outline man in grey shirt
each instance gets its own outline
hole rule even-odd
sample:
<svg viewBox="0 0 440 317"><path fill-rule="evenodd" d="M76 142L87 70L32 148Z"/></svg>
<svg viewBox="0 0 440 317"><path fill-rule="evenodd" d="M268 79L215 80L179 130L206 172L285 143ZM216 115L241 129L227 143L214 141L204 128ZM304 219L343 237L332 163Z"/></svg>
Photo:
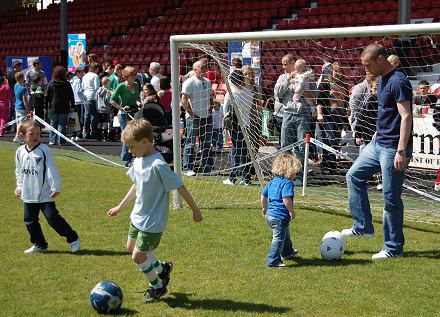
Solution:
<svg viewBox="0 0 440 317"><path fill-rule="evenodd" d="M38 58L33 60L32 64L33 68L27 71L25 75L26 87L30 96L29 103L29 104L32 110L34 107L33 94L35 93L29 88L35 83L37 79L41 78L41 84L43 88L44 93L46 96L47 91L48 81L45 72L42 70L43 64Z"/></svg>
<svg viewBox="0 0 440 317"><path fill-rule="evenodd" d="M370 92L370 82L374 80L375 76L370 73L366 73L365 79L361 82L353 87L349 101L350 115L350 124L353 132L355 130L357 113L358 113L360 104L364 99Z"/></svg>
<svg viewBox="0 0 440 317"><path fill-rule="evenodd" d="M194 170L195 148L196 138L199 137L199 145L201 149L201 165L204 173L210 173L213 168L213 160L210 156L210 149L212 138L212 124L211 105L213 101L212 97L213 93L211 82L203 76L206 70L206 65L200 61L193 63L193 69L194 75L186 80L183 84L181 102L186 112L186 136L184 148L183 165L184 176L193 176L196 174Z"/></svg>
<svg viewBox="0 0 440 317"><path fill-rule="evenodd" d="M282 59L283 68L285 73L280 75L274 88L275 104L275 112L281 104L284 112L282 121L280 142L281 148L287 147L297 142L305 139L306 134L310 132L311 120L311 108L303 96L298 104L293 101L294 89L292 86L291 81L296 75L295 68L295 60L292 54L287 54ZM294 151L304 165L305 148L304 143L294 148ZM303 173L299 171L294 185L301 185L302 181Z"/></svg>

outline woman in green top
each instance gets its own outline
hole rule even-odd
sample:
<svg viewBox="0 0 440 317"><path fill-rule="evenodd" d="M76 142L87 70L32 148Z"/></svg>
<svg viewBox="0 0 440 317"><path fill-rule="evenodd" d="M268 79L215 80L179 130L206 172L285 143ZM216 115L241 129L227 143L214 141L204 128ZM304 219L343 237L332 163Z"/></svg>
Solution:
<svg viewBox="0 0 440 317"><path fill-rule="evenodd" d="M140 88L137 82L134 81L136 74L135 68L131 66L126 66L122 72L124 79L125 77L125 82L120 83L116 88L111 97L111 104L116 108L120 110L118 114L118 118L120 125L122 131L125 127L127 122L127 113L136 113L140 104ZM122 145L121 154L121 158L127 166L130 161L131 161L132 157L127 148L123 143Z"/></svg>

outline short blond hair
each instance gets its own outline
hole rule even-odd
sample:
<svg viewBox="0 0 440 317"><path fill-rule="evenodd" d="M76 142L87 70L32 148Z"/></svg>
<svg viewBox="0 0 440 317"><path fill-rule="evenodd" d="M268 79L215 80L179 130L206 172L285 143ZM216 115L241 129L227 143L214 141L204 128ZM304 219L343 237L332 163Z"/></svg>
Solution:
<svg viewBox="0 0 440 317"><path fill-rule="evenodd" d="M105 76L104 77L103 76L101 80L102 84L104 84L110 81L109 78L110 77Z"/></svg>
<svg viewBox="0 0 440 317"><path fill-rule="evenodd" d="M134 67L132 66L127 66L123 69L122 73L124 77L130 76L130 75L134 76L136 75L136 71Z"/></svg>
<svg viewBox="0 0 440 317"><path fill-rule="evenodd" d="M27 118L20 123L18 127L18 134L22 134L25 135L30 128L36 127L40 128L40 124L37 121L32 118Z"/></svg>
<svg viewBox="0 0 440 317"><path fill-rule="evenodd" d="M293 175L297 173L301 170L302 166L300 160L293 155L288 153L282 153L276 157L272 165L272 171L271 171L274 176L282 176L291 179Z"/></svg>
<svg viewBox="0 0 440 317"><path fill-rule="evenodd" d="M303 59L298 59L295 63L295 68L303 67L307 67L307 62Z"/></svg>
<svg viewBox="0 0 440 317"><path fill-rule="evenodd" d="M128 122L121 134L121 139L124 144L128 141L136 141L138 142L145 138L153 144L153 128L150 122L145 119L135 119L129 122Z"/></svg>
<svg viewBox="0 0 440 317"><path fill-rule="evenodd" d="M394 66L398 65L400 64L400 60L398 56L393 54L391 55L389 55L387 59L389 63L393 65Z"/></svg>

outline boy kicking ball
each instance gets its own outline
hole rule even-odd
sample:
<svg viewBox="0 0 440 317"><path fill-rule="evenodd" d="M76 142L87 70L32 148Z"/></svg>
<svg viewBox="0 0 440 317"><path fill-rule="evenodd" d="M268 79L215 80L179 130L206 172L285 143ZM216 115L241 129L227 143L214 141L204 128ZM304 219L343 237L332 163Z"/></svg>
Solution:
<svg viewBox="0 0 440 317"><path fill-rule="evenodd" d="M189 205L193 212L193 221L200 222L203 218L197 205L179 177L172 171L160 153L155 150L153 143L153 129L151 124L143 119L130 121L122 132L121 137L122 142L127 146L129 151L135 158L132 166L127 173L134 183L119 205L107 211L108 216L115 216L136 196L136 201L130 217L131 222L127 242L127 248L132 254L132 259L149 281L149 288L145 294L144 302L152 302L167 294L167 286L172 268L172 262L161 262L156 258L155 253L167 224L169 212L169 191L176 189Z"/></svg>

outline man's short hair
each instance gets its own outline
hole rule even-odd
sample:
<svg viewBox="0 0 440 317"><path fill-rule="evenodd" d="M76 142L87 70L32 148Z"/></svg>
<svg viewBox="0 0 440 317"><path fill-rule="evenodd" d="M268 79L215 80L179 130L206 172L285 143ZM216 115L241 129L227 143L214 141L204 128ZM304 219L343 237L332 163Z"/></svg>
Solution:
<svg viewBox="0 0 440 317"><path fill-rule="evenodd" d="M149 68L155 71L156 73L160 73L161 65L157 62L151 62Z"/></svg>
<svg viewBox="0 0 440 317"><path fill-rule="evenodd" d="M429 87L430 85L428 81L426 80L422 80L419 82L419 86L425 86Z"/></svg>
<svg viewBox="0 0 440 317"><path fill-rule="evenodd" d="M23 64L21 60L14 60L12 64L13 67L17 67Z"/></svg>
<svg viewBox="0 0 440 317"><path fill-rule="evenodd" d="M295 56L294 58L293 54L289 54L291 53L284 55L282 59L286 59L290 61L291 62L295 60Z"/></svg>
<svg viewBox="0 0 440 317"><path fill-rule="evenodd" d="M32 61L32 65L34 66L40 63L41 62L40 59L37 58Z"/></svg>
<svg viewBox="0 0 440 317"><path fill-rule="evenodd" d="M374 43L375 44L370 44L362 51L361 56L362 57L366 56L366 55L375 60L380 56L382 56L385 58L387 57L387 53L386 50L382 45Z"/></svg>
<svg viewBox="0 0 440 317"><path fill-rule="evenodd" d="M138 142L145 138L153 144L153 128L150 122L145 119L134 119L127 123L126 127L124 129L121 134L121 139L124 143L128 141L134 141Z"/></svg>
<svg viewBox="0 0 440 317"><path fill-rule="evenodd" d="M238 69L241 69L243 65L242 60L240 57L234 57L231 62L232 66L233 66Z"/></svg>
<svg viewBox="0 0 440 317"><path fill-rule="evenodd" d="M117 64L116 66L115 64L114 70L117 71L122 71L124 67L123 66L122 64Z"/></svg>

